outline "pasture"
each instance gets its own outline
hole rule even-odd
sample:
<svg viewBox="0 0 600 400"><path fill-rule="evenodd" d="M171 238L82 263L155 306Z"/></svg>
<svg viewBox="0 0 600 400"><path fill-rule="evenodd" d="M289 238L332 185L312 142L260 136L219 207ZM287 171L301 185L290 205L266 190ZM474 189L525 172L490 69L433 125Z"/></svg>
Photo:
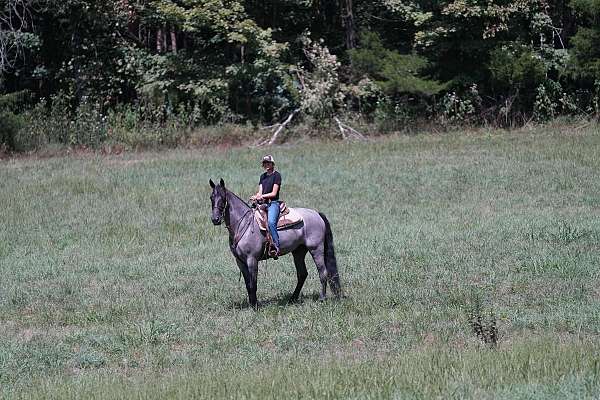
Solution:
<svg viewBox="0 0 600 400"><path fill-rule="evenodd" d="M286 304L297 279L291 256L260 264L258 284L259 311L248 308L246 290L228 248L226 229L211 225L208 178L224 178L228 187L245 199L255 190L264 149L182 150L103 157L90 155L43 159L19 159L0 161L0 398L183 398L309 399L550 398L599 398L600 390L600 134L596 127L575 131L551 128L511 133L489 132L390 137L365 143L303 143L270 149L284 178L282 195L290 206L307 206L324 212L331 222L342 283L347 299L318 302L319 280L312 260L307 258L309 275L299 304ZM484 334L473 332L479 315ZM487 342L492 331L497 333L497 344Z"/></svg>

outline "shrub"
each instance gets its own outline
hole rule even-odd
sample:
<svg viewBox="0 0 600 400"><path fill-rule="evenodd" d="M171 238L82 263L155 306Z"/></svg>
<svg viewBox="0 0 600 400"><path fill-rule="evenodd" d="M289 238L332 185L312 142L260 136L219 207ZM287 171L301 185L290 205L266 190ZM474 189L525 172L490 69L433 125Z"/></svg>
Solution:
<svg viewBox="0 0 600 400"><path fill-rule="evenodd" d="M427 59L414 54L402 54L385 48L378 34L366 31L361 34L361 47L349 51L354 74L360 77L367 76L375 81L388 96L399 97L407 94L429 96L439 93L446 85L423 77L423 72L428 66Z"/></svg>
<svg viewBox="0 0 600 400"><path fill-rule="evenodd" d="M16 115L10 111L4 111L0 111L0 146L5 146L12 150L18 150L17 137L18 133L24 124L23 116Z"/></svg>
<svg viewBox="0 0 600 400"><path fill-rule="evenodd" d="M534 119L539 122L545 122L561 115L573 115L579 113L581 107L585 108L587 103L593 102L593 97L588 93L568 93L559 82L552 80L548 80L536 88L536 99L534 104L533 115Z"/></svg>
<svg viewBox="0 0 600 400"><path fill-rule="evenodd" d="M121 143L134 148L146 148L156 146L176 146L186 139L190 129L194 124L195 118L193 112L189 113L183 108L178 115L159 106L153 106L148 103L144 106L138 105L122 106L109 112L106 119L107 123L107 141Z"/></svg>
<svg viewBox="0 0 600 400"><path fill-rule="evenodd" d="M468 124L476 122L481 106L482 100L479 94L478 88L476 84L473 84L465 93L461 95L456 92L450 92L444 95L441 100L438 107L438 111L440 118L442 124Z"/></svg>
<svg viewBox="0 0 600 400"><path fill-rule="evenodd" d="M536 121L548 121L556 116L559 107L558 98L562 89L559 83L551 80L543 84L539 85L536 91L536 97L534 105L533 114Z"/></svg>
<svg viewBox="0 0 600 400"><path fill-rule="evenodd" d="M389 132L393 132L401 130L407 126L411 120L411 116L406 107L402 103L394 101L388 97L382 96L377 100L376 107L374 114L374 121L380 131L384 133Z"/></svg>
<svg viewBox="0 0 600 400"><path fill-rule="evenodd" d="M344 94L338 71L341 65L336 56L331 54L322 41L315 42L308 37L303 38L304 53L310 65L310 70L300 66L294 69L300 79L301 88L299 92L300 100L300 107L304 114L311 118L314 124L321 124L328 123L333 117L344 105Z"/></svg>
<svg viewBox="0 0 600 400"><path fill-rule="evenodd" d="M28 91L21 91L2 95L0 97L0 147L6 147L10 150L18 150L18 134L24 125L25 122L22 116L18 114L30 97Z"/></svg>

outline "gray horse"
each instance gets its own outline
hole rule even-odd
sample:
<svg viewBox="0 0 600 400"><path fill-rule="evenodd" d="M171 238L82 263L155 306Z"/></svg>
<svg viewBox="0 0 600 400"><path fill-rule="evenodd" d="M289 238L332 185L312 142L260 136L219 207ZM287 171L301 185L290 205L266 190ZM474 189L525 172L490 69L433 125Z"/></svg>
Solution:
<svg viewBox="0 0 600 400"><path fill-rule="evenodd" d="M222 178L219 185L209 180L212 191L211 195L212 211L212 221L214 225L219 225L224 221L228 230L230 249L244 278L250 305L256 308L257 302L256 294L257 286L258 262L267 258L265 250L265 238L253 216L254 211L246 202L230 191L226 189ZM296 226L279 232L281 254L292 253L297 273L298 282L291 298L292 302L297 300L308 273L306 268L305 259L306 253L310 252L318 270L321 283L320 299L324 300L326 296L326 289L328 281L336 297L340 297L341 290L333 244L333 237L329 221L323 214L311 209L294 208L302 217L303 223Z"/></svg>

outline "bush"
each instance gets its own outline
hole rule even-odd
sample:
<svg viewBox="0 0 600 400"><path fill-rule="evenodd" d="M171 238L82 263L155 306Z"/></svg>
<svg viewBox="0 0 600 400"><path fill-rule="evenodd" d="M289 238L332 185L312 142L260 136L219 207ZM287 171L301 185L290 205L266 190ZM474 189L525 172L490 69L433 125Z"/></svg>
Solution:
<svg viewBox="0 0 600 400"><path fill-rule="evenodd" d="M313 41L308 37L303 38L304 53L310 65L310 71L300 66L294 69L300 78L301 84L301 89L299 93L300 108L308 118L316 126L329 123L333 117L344 105L344 89L339 76L339 69L341 65L336 56L330 53L329 49L325 46L322 40L317 42Z"/></svg>
<svg viewBox="0 0 600 400"><path fill-rule="evenodd" d="M464 124L471 124L477 122L479 113L481 109L482 100L479 94L478 88L476 84L472 84L468 91L461 95L456 92L452 92L445 94L442 98L437 110L439 115L440 122L444 125L453 124L463 125Z"/></svg>
<svg viewBox="0 0 600 400"><path fill-rule="evenodd" d="M80 106L71 112L69 97L63 94L59 94L48 100L42 99L33 109L25 113L24 118L26 122L25 126L19 133L19 146L21 150L29 150L39 148L49 143L56 143L71 146L97 147L106 140L107 132L106 119L102 112L100 105L96 102L91 102L84 98Z"/></svg>
<svg viewBox="0 0 600 400"><path fill-rule="evenodd" d="M68 96L56 95L48 101L43 99L32 109L24 115L24 126L18 134L18 150L31 150L40 148L51 143L73 146L96 148L106 143L121 143L133 148L160 146L176 146L183 141L195 120L194 109L188 110L182 106L177 115L165 105L131 105L121 106L104 113L99 103L84 99L74 111L70 111Z"/></svg>
<svg viewBox="0 0 600 400"><path fill-rule="evenodd" d="M387 97L382 97L377 100L374 116L374 121L378 129L379 130L384 133L391 132L395 132L403 129L409 124L411 117L407 109L402 103L396 102Z"/></svg>
<svg viewBox="0 0 600 400"><path fill-rule="evenodd" d="M18 134L25 124L23 117L18 113L29 99L29 93L25 91L6 94L0 96L0 147L5 147L11 150L18 150Z"/></svg>
<svg viewBox="0 0 600 400"><path fill-rule="evenodd" d="M22 116L16 115L10 111L0 111L0 147L5 146L10 150L19 150L17 143L17 136L20 130L24 126L24 121Z"/></svg>
<svg viewBox="0 0 600 400"><path fill-rule="evenodd" d="M423 96L429 96L439 93L447 86L422 76L423 71L429 66L426 58L413 54L402 54L385 48L379 35L371 32L366 31L361 34L361 44L360 48L348 51L352 62L353 73L360 78L366 76L374 80L388 96L397 97L407 94Z"/></svg>

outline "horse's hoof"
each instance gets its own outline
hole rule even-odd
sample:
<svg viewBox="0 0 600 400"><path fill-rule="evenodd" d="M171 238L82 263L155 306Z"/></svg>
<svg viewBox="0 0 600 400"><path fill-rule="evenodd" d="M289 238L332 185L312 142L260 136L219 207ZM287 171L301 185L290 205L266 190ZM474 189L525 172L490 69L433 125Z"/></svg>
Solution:
<svg viewBox="0 0 600 400"><path fill-rule="evenodd" d="M297 296L291 296L288 301L288 303L298 303L300 302L300 298L298 294Z"/></svg>

